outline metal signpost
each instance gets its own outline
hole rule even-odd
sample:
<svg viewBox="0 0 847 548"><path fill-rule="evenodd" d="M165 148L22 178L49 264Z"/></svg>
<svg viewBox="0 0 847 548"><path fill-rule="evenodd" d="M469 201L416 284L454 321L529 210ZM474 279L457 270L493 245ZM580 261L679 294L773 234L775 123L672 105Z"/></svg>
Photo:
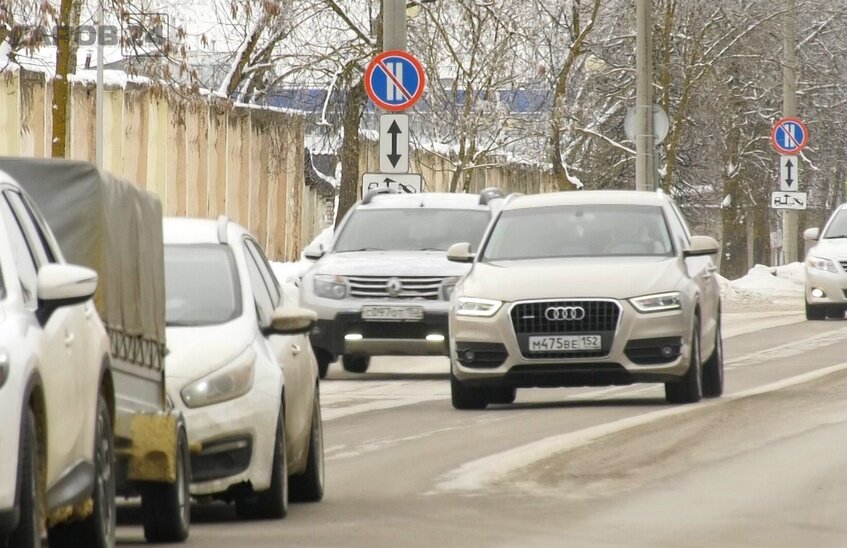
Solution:
<svg viewBox="0 0 847 548"><path fill-rule="evenodd" d="M379 150L379 168L381 173L407 173L409 169L409 117L404 114L380 115Z"/></svg>
<svg viewBox="0 0 847 548"><path fill-rule="evenodd" d="M775 150L780 153L780 192L772 192L771 207L775 209L792 210L805 210L807 206L807 194L799 191L799 163L795 155L801 152L808 142L809 132L807 127L803 121L795 117L788 117L778 120L773 127L771 133L771 141Z"/></svg>

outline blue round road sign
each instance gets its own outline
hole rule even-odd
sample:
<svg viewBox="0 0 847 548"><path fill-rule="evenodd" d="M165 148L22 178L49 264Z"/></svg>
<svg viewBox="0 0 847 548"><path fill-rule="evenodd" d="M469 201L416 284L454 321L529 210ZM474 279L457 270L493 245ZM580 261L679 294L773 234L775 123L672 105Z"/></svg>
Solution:
<svg viewBox="0 0 847 548"><path fill-rule="evenodd" d="M407 52L399 50L391 50L383 53L374 58L368 66L365 77L365 84L368 95L377 106L385 110L395 112L405 110L412 107L423 95L425 80L423 69L419 61Z"/></svg>
<svg viewBox="0 0 847 548"><path fill-rule="evenodd" d="M807 127L803 121L797 118L789 117L779 120L773 127L771 137L772 143L775 149L782 154L790 155L799 153L806 145L808 141L808 131Z"/></svg>

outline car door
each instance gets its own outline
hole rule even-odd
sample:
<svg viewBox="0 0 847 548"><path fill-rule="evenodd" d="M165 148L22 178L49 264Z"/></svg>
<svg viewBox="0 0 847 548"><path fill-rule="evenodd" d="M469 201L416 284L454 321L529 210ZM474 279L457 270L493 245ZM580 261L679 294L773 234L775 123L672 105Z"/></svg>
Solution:
<svg viewBox="0 0 847 548"><path fill-rule="evenodd" d="M311 348L305 333L295 335L271 335L268 339L279 362L283 367L286 384L286 432L293 448L299 451L304 447L311 425L311 417L316 371L312 371L313 359L309 360ZM274 308L284 306L281 289L259 245L249 237L244 242L248 267L251 271L251 280L256 276L255 285L262 285Z"/></svg>
<svg viewBox="0 0 847 548"><path fill-rule="evenodd" d="M77 444L84 427L85 420L77 386L77 372L74 366L74 334L73 325L74 307L56 309L45 325L35 328L25 335L34 341L39 351L39 370L44 391L47 420L48 449L47 474L48 487L83 456L77 449ZM0 215L3 219L15 258L24 305L35 315L38 307L37 280L38 269L49 259L48 251L30 236L33 227L23 215L16 214L9 203L10 191L4 191L0 202Z"/></svg>

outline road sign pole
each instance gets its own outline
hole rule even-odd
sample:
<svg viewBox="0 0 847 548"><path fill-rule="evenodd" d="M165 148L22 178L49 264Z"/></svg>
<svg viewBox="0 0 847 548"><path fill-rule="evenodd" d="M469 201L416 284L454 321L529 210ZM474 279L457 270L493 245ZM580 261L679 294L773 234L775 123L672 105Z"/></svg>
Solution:
<svg viewBox="0 0 847 548"><path fill-rule="evenodd" d="M637 32L636 41L636 100L637 104L636 145L636 190L654 190L654 141L652 124L653 114L652 107L651 14L652 0L637 0L636 5Z"/></svg>
<svg viewBox="0 0 847 548"><path fill-rule="evenodd" d="M398 50L404 51L407 49L406 28L406 0L383 0L383 51Z"/></svg>
<svg viewBox="0 0 847 548"><path fill-rule="evenodd" d="M793 117L797 115L796 108L796 57L795 0L784 0L784 6L785 12L783 18L784 41L783 48L784 57L783 68L784 81L783 96L783 117ZM798 212L786 209L783 213L783 256L785 263L798 262ZM799 190L799 183L796 188Z"/></svg>

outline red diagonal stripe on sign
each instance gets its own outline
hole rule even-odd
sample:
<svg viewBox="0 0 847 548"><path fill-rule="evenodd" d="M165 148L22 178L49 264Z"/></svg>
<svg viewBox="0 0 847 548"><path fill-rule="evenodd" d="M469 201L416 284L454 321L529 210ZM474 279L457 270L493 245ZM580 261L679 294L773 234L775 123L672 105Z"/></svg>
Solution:
<svg viewBox="0 0 847 548"><path fill-rule="evenodd" d="M407 91L404 87L402 83L396 77L390 69L381 60L376 63L384 72L387 78L400 90L402 94L406 97L407 101L412 99L412 94Z"/></svg>
<svg viewBox="0 0 847 548"><path fill-rule="evenodd" d="M789 121L788 122L784 122L779 126L784 132L790 141L792 141L795 147L796 148L800 148L800 144L788 130L786 126L789 124L794 123ZM800 127L799 125L796 127ZM801 129L802 132L802 128Z"/></svg>

